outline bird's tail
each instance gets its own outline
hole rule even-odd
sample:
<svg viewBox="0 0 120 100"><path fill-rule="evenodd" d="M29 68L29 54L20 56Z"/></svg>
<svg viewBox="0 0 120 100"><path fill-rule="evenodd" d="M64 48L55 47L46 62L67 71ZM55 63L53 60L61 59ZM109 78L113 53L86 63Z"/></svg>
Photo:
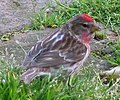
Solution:
<svg viewBox="0 0 120 100"><path fill-rule="evenodd" d="M25 84L28 84L37 77L40 76L46 75L50 75L50 72L44 71L40 69L42 68L32 68L30 69L29 69L25 72L22 74L21 79Z"/></svg>

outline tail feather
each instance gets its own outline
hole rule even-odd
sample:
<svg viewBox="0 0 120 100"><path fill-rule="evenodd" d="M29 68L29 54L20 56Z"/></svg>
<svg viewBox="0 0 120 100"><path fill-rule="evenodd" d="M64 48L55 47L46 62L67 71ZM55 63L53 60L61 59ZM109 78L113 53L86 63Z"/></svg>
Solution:
<svg viewBox="0 0 120 100"><path fill-rule="evenodd" d="M36 77L44 75L50 75L50 73L48 72L43 72L42 73L41 68L33 68L29 69L25 72L22 74L21 79L25 84L28 84L36 78Z"/></svg>

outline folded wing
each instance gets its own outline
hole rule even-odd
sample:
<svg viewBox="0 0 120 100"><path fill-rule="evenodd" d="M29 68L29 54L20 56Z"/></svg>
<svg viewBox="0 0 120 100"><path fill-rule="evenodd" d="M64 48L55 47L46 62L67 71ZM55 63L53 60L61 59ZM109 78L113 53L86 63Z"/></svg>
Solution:
<svg viewBox="0 0 120 100"><path fill-rule="evenodd" d="M59 31L53 34L44 40L45 41L39 42L33 47L31 49L27 55L23 63L24 68L39 67L55 67L61 65L67 64L71 64L81 60L85 57L87 50L86 46L79 41L75 38L74 38L68 34L64 35L59 29Z"/></svg>

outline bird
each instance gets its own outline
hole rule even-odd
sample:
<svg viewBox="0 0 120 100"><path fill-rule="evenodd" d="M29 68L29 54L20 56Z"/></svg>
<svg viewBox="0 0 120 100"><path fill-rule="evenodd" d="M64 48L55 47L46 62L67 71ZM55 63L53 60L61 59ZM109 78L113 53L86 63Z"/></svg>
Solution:
<svg viewBox="0 0 120 100"><path fill-rule="evenodd" d="M62 28L59 29L55 32L49 35L43 39L37 42L30 50L25 57L22 64L24 70L26 70L21 76L21 80L26 84L28 84L38 77L49 75L49 76L53 75L59 71L62 68L67 71L68 75L71 77L72 77L80 72L81 68L82 68L84 63L88 57L90 53L91 47L90 41L92 40L95 32L101 30L101 28L97 25L95 21L90 15L86 14L82 14L76 16L65 24Z"/></svg>

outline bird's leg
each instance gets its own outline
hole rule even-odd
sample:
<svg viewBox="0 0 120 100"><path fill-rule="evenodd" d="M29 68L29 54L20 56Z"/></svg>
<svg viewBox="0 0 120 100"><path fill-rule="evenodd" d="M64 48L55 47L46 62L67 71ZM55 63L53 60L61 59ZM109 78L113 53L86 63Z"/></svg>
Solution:
<svg viewBox="0 0 120 100"><path fill-rule="evenodd" d="M72 83L73 75L70 75L68 78L67 82L67 86L72 87L73 87Z"/></svg>
<svg viewBox="0 0 120 100"><path fill-rule="evenodd" d="M74 75L78 74L81 68L81 62L77 62L79 63L76 63L72 66L70 67L73 69L70 73L68 79L68 83L67 81L68 86L73 87L72 82L72 78L73 80Z"/></svg>
<svg viewBox="0 0 120 100"><path fill-rule="evenodd" d="M48 80L50 81L52 75L50 74L52 73L47 73L48 75Z"/></svg>

